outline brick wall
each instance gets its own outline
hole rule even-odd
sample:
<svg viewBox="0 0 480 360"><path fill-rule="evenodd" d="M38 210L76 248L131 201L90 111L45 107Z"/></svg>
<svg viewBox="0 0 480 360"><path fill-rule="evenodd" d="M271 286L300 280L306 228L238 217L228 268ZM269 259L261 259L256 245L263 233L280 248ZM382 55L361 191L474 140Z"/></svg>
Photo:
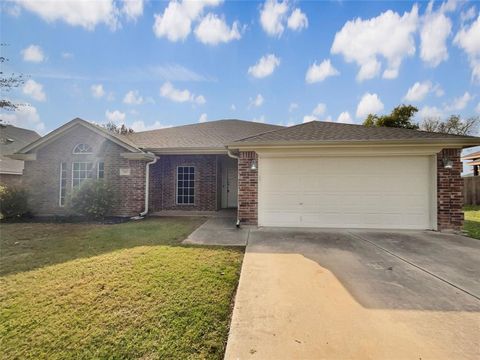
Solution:
<svg viewBox="0 0 480 360"><path fill-rule="evenodd" d="M239 201L238 216L242 224L256 225L258 221L258 170L250 170L252 160L257 160L257 166L258 164L258 157L256 152L240 152L238 162L239 182L238 199Z"/></svg>
<svg viewBox="0 0 480 360"><path fill-rule="evenodd" d="M23 182L22 175L10 174L0 174L0 185L13 188L21 188L23 184Z"/></svg>
<svg viewBox="0 0 480 360"><path fill-rule="evenodd" d="M220 196L217 179L218 163L217 155L160 155L159 160L150 167L150 211L172 210L213 211L218 210L218 202L217 197ZM195 205L178 205L176 202L176 172L178 166L195 166Z"/></svg>
<svg viewBox="0 0 480 360"><path fill-rule="evenodd" d="M33 161L25 161L24 184L30 193L30 205L35 215L65 215L69 214L68 208L59 206L60 174L60 162L65 162L67 166L67 197L72 191L72 161L85 161L92 162L96 165L98 161L104 161L105 167L105 181L115 189L116 193L114 210L111 215L120 216L131 216L136 215L143 210L144 202L145 170L145 161L132 161L122 158L119 154L127 150L84 127L79 125L73 128L57 139L37 150L37 159ZM89 155L72 154L74 146L79 143L86 143L93 147L93 154ZM120 176L118 168L130 168L130 176Z"/></svg>
<svg viewBox="0 0 480 360"><path fill-rule="evenodd" d="M437 195L438 199L437 210L437 214L438 230L461 230L463 223L463 180L461 176L462 168L462 163L460 159L461 153L461 149L445 149L437 155ZM447 157L453 161L453 169L445 169L443 162L443 157Z"/></svg>

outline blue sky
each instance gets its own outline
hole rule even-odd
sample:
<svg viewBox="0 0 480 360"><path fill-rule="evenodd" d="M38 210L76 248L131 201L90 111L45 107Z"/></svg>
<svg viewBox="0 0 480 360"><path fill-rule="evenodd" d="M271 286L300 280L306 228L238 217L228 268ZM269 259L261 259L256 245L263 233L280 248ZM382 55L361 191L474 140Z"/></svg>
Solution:
<svg viewBox="0 0 480 360"><path fill-rule="evenodd" d="M401 103L413 104L421 110L418 117L457 114L467 117L480 114L480 3L471 1L426 2L272 1L260 2L248 1L120 1L114 0L58 3L28 0L4 2L1 11L2 42L10 44L1 51L9 60L3 71L29 74L29 80L24 86L7 94L11 99L32 104L16 112L3 114L2 118L16 125L34 129L43 134L76 117L102 123L111 120L128 125L140 130L227 118L236 118L288 125L314 119L358 123L370 112L385 113Z"/></svg>

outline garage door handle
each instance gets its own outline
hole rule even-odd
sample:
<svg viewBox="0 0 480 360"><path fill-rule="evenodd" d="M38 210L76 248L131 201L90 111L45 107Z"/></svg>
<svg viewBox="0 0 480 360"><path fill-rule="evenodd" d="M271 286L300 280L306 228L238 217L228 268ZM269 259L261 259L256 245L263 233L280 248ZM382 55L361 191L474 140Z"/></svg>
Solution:
<svg viewBox="0 0 480 360"><path fill-rule="evenodd" d="M303 205L303 203L299 203L299 205Z"/></svg>

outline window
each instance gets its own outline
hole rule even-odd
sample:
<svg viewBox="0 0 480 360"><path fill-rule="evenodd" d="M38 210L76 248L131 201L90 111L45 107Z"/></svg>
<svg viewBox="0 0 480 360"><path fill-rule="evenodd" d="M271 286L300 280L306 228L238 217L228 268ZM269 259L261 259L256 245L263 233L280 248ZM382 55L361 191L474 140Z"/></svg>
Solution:
<svg viewBox="0 0 480 360"><path fill-rule="evenodd" d="M66 164L67 163L63 162L60 165L60 180L59 201L59 206L63 207L65 204L66 195L66 191L67 173Z"/></svg>
<svg viewBox="0 0 480 360"><path fill-rule="evenodd" d="M87 144L82 143L76 145L73 151L74 154L92 154L93 152L93 151L91 146Z"/></svg>
<svg viewBox="0 0 480 360"><path fill-rule="evenodd" d="M72 168L72 187L77 187L83 183L86 179L90 179L93 178L93 163L91 162L74 162Z"/></svg>
<svg viewBox="0 0 480 360"><path fill-rule="evenodd" d="M184 205L190 205L194 204L195 188L195 168L192 166L179 166L177 169L177 204Z"/></svg>
<svg viewBox="0 0 480 360"><path fill-rule="evenodd" d="M104 163L103 161L99 161L97 164L97 178L99 179L103 179L104 177L104 172L105 174L104 167Z"/></svg>

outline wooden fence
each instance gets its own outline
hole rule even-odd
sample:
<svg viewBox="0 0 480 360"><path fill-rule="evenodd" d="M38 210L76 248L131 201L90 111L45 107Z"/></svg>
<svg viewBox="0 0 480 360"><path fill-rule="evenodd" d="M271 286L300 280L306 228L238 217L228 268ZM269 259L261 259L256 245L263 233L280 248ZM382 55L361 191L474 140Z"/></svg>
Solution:
<svg viewBox="0 0 480 360"><path fill-rule="evenodd" d="M464 177L464 204L467 205L480 205L480 176L473 176L469 177Z"/></svg>

